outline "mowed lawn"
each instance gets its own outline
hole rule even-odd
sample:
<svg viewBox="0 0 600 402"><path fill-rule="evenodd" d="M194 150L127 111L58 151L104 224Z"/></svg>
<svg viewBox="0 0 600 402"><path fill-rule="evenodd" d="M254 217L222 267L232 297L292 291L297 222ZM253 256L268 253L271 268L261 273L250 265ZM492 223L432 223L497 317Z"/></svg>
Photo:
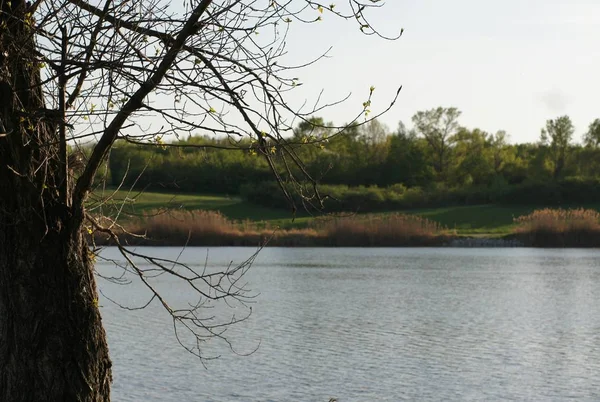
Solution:
<svg viewBox="0 0 600 402"><path fill-rule="evenodd" d="M458 234L469 235L502 235L510 233L515 226L514 219L529 214L535 210L547 208L577 209L582 208L600 211L600 204L596 203L579 205L544 206L524 205L480 205L448 207L433 209L423 209L403 212L416 214L439 223L450 229L456 230Z"/></svg>
<svg viewBox="0 0 600 402"><path fill-rule="evenodd" d="M292 228L306 227L314 218L302 210L294 216L290 210L266 208L246 202L235 196L195 194L179 194L152 192L144 192L106 189L94 191L89 204L94 212L115 216L119 213L120 219L128 219L148 213L169 209L202 210L219 211L228 218L235 220L246 220L268 223L271 227ZM476 205L436 208L392 211L380 213L385 215L394 212L398 212L418 215L438 223L451 230L463 235L488 235L497 236L508 234L514 226L514 218L527 214L542 207L537 206ZM570 205L562 208L575 208L582 207L600 210L600 203L580 206Z"/></svg>
<svg viewBox="0 0 600 402"><path fill-rule="evenodd" d="M488 235L492 234L501 235L509 233L514 226L514 218L531 213L537 207L529 206L513 206L491 205L476 205L472 206L460 206L417 210L404 212L417 214L421 216L441 224L451 230L455 230L460 234L467 234L471 235L484 234Z"/></svg>
<svg viewBox="0 0 600 402"><path fill-rule="evenodd" d="M105 190L96 190L92 195L89 206L94 212L103 213L113 216L118 212L125 218L168 209L203 210L219 211L230 219L239 220L251 220L256 221L267 220L292 219L291 211L272 209L248 203L235 196L212 195L198 194L178 194L154 192L147 192L107 189Z"/></svg>

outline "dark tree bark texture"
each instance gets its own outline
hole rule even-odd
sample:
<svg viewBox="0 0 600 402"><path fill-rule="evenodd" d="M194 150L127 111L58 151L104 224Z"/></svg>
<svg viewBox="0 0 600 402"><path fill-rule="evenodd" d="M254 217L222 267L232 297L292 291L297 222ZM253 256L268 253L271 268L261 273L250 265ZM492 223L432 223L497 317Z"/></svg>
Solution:
<svg viewBox="0 0 600 402"><path fill-rule="evenodd" d="M49 118L42 94L34 37L28 30L26 5L24 0L0 1L0 116L0 185L0 401L110 401L111 366L105 334L101 320L91 254L82 233L83 208L72 206L65 188L69 188L65 155L61 155L59 136L60 121Z"/></svg>

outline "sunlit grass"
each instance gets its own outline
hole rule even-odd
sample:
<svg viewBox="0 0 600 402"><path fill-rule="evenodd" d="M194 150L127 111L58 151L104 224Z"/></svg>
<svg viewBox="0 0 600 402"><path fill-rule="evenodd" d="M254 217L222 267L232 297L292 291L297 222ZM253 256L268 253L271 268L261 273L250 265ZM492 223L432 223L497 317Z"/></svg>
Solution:
<svg viewBox="0 0 600 402"><path fill-rule="evenodd" d="M230 219L241 220L249 219L254 221L279 219L291 221L292 214L288 211L267 208L245 202L238 197L232 196L197 194L179 194L141 191L111 190L96 190L91 197L90 206L100 212L101 207L103 213L113 216L119 211L124 218L140 216L149 211L166 210L194 210L217 211Z"/></svg>
<svg viewBox="0 0 600 402"><path fill-rule="evenodd" d="M290 210L266 208L249 203L236 196L197 194L179 194L155 192L119 191L102 205L101 201L114 192L106 189L104 192L98 191L94 193L90 202L93 212L106 214L113 217L119 214L120 219L126 221L153 211L181 210L194 211L200 210L209 211L217 211L225 218L238 221L248 220L254 222L257 228L271 230L276 228L285 229L308 229L318 217L309 215L306 211L301 211L294 216ZM430 209L416 209L369 214L369 216L392 216L396 213L420 216L454 231L459 235L478 236L501 236L511 234L517 225L514 219L532 213L537 207L532 206L476 205L474 206L459 206ZM600 205L593 204L582 206L589 209L600 210ZM573 208L581 206L565 206Z"/></svg>

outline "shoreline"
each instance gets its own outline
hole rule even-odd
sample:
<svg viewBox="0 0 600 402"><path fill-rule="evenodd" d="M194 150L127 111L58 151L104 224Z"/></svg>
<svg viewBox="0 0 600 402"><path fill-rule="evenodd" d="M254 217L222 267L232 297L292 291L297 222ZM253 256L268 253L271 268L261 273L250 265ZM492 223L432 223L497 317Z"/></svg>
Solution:
<svg viewBox="0 0 600 402"><path fill-rule="evenodd" d="M121 236L120 242L125 246L146 247L273 247L296 248L424 248L558 248L562 249L573 248L600 248L600 243L594 242L571 242L557 236L551 238L545 237L542 243L540 236L517 236L512 234L503 237L459 236L442 235L424 238L417 237L409 239L388 239L384 242L362 241L336 241L336 239L317 237L310 238L295 236L291 237L281 236L274 236L270 239L258 236L235 236L224 241L222 234L210 240L206 239L196 239L192 236L185 241L180 238L164 239L138 238L131 236ZM115 246L114 241L96 236L93 244L99 246Z"/></svg>
<svg viewBox="0 0 600 402"><path fill-rule="evenodd" d="M232 221L218 212L206 211L172 211L147 215L126 223L115 233L121 244L135 246L187 246L208 247L231 246L320 247L437 247L502 248L525 247L552 248L600 248L600 213L589 210L555 210L543 209L515 219L516 226L503 233L462 234L422 217L396 213L383 216L374 215L330 216L317 218L305 227L284 229L249 221ZM107 234L99 230L89 236L95 245L109 245L111 241Z"/></svg>

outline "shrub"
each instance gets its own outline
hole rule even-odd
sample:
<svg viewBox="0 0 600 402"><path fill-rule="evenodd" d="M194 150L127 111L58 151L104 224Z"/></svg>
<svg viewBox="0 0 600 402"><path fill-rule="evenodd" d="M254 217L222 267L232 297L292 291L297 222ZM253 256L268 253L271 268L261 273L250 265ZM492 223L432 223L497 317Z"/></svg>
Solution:
<svg viewBox="0 0 600 402"><path fill-rule="evenodd" d="M331 196L324 202L325 212L371 212L418 208L429 208L464 205L500 204L533 205L546 206L600 202L600 181L593 179L569 178L559 182L529 182L511 186L500 180L491 186L478 186L451 188L441 185L425 189L418 187L407 188L400 184L382 188L375 186L363 186L351 187L344 185L323 185L319 187L321 194ZM241 196L249 202L273 208L288 208L289 204L276 182L263 182L241 186ZM288 190L298 206L302 205L301 198L294 187L289 186Z"/></svg>

